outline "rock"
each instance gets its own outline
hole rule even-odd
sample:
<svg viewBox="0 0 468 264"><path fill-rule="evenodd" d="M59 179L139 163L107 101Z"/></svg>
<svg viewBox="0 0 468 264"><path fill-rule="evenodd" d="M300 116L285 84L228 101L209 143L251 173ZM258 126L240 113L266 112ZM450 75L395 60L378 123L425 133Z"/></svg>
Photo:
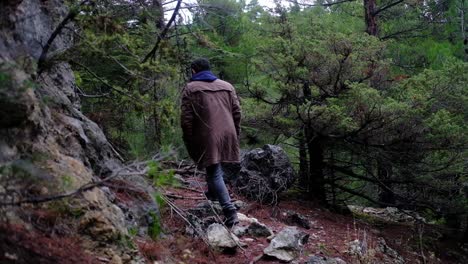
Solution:
<svg viewBox="0 0 468 264"><path fill-rule="evenodd" d="M376 250L384 255L384 258L382 263L387 264L404 264L405 262L404 258L401 256L393 249L387 245L385 239L381 237L379 237L377 242L377 246Z"/></svg>
<svg viewBox="0 0 468 264"><path fill-rule="evenodd" d="M240 193L252 199L265 203L276 203L278 194L290 188L296 179L296 175L290 162L286 154L281 147L273 145L265 145L262 149L258 148L245 153L243 156L241 163L241 168L238 176L234 183Z"/></svg>
<svg viewBox="0 0 468 264"><path fill-rule="evenodd" d="M426 219L422 217L416 212L408 210L401 210L397 208L393 207L379 208L369 207L365 207L352 205L348 205L349 210L356 214L367 215L380 220L388 222L412 223L419 221L426 222Z"/></svg>
<svg viewBox="0 0 468 264"><path fill-rule="evenodd" d="M111 264L123 264L123 262L120 256L116 254L114 255L113 255L111 260L110 261Z"/></svg>
<svg viewBox="0 0 468 264"><path fill-rule="evenodd" d="M302 228L309 229L311 228L311 224L307 217L302 215L295 212L290 211L288 212L287 213L287 223L291 225L295 225Z"/></svg>
<svg viewBox="0 0 468 264"><path fill-rule="evenodd" d="M102 188L109 200L114 199L117 204L122 210L124 213L128 228L138 230L138 234L143 235L148 234L148 227L152 225L160 217L158 205L153 198L155 195L155 191L148 181L141 177L134 176L130 176L123 180L119 180L118 184L120 188L127 188L132 190L130 194L129 191L124 191L130 195L124 196L120 196L123 198L119 199L111 193L113 192L108 193Z"/></svg>
<svg viewBox="0 0 468 264"><path fill-rule="evenodd" d="M345 264L347 263L343 260L339 258L335 258L320 256L313 256L309 258L304 264Z"/></svg>
<svg viewBox="0 0 468 264"><path fill-rule="evenodd" d="M194 215L200 218L204 218L215 215L213 211L213 209L215 210L216 214L221 215L223 214L222 209L219 203L220 202L207 201L203 201L193 208L190 208L188 211L189 213Z"/></svg>
<svg viewBox="0 0 468 264"><path fill-rule="evenodd" d="M268 237L274 235L272 231L265 225L261 223L255 218L251 218L241 213L237 213L240 224L235 226L233 229L233 231L236 235L241 236L247 234L247 233L254 236L259 237Z"/></svg>
<svg viewBox="0 0 468 264"><path fill-rule="evenodd" d="M13 163L27 157L34 166L43 169L51 179L45 183L37 181L32 187L41 191L36 194L51 196L75 190L85 184L99 181L117 171L123 172L119 156L107 139L100 127L80 111L81 105L74 73L70 65L64 59L57 59L74 45L74 26L72 21L54 39L46 57L51 59L38 75L36 65L45 45L56 28L70 12L69 5L64 0L31 0L25 1L24 0L0 1L0 165ZM110 187L97 188L71 199L57 201L65 207L63 212L78 213L66 224L72 227L78 226L80 233L86 234L84 250L96 252L103 247L107 248L116 247L116 256L121 256L123 245L118 239L127 234L128 221L136 220L136 215L126 218L122 210L112 203L119 198ZM16 215L25 215L30 208L19 207L8 212L13 220ZM28 198L37 197L34 189L24 188L20 185L8 187L30 193ZM131 209L140 205L136 203L132 205L118 204ZM44 204L44 208L52 208L54 203ZM116 257L113 262L123 262ZM147 192L149 198L153 200L151 193ZM47 252L52 258L53 252ZM48 184L55 184L50 189ZM114 256L109 254L109 260Z"/></svg>
<svg viewBox="0 0 468 264"><path fill-rule="evenodd" d="M212 247L222 249L232 249L236 248L238 244L240 244L238 237L233 234L228 232L228 231L225 227L220 224L216 223L210 225L207 230L207 234L208 242Z"/></svg>
<svg viewBox="0 0 468 264"><path fill-rule="evenodd" d="M232 228L232 232L237 236L240 237L246 234L247 234L248 227L246 226L236 225Z"/></svg>
<svg viewBox="0 0 468 264"><path fill-rule="evenodd" d="M264 249L264 254L270 256L275 257L280 260L289 262L298 257L300 251L304 244L308 242L309 235L299 230L295 227L288 226L282 230L273 238L268 247Z"/></svg>
<svg viewBox="0 0 468 264"><path fill-rule="evenodd" d="M361 256L363 256L366 252L366 247L364 242L357 239L348 243L348 253L352 255Z"/></svg>
<svg viewBox="0 0 468 264"><path fill-rule="evenodd" d="M259 222L253 222L248 226L247 231L247 233L254 236L259 237L268 237L274 234L273 233L266 225L265 225Z"/></svg>
<svg viewBox="0 0 468 264"><path fill-rule="evenodd" d="M192 214L188 214L187 217L187 219L190 223L190 225L187 225L185 230L188 235L193 236L198 236L201 234L203 234L204 226L204 222L198 217Z"/></svg>
<svg viewBox="0 0 468 264"><path fill-rule="evenodd" d="M125 225L125 217L120 208L114 205L105 208L98 211L89 211L82 217L79 225L79 229L84 233L90 235L94 239L100 241L110 241L118 239L122 235L127 235L128 232Z"/></svg>
<svg viewBox="0 0 468 264"><path fill-rule="evenodd" d="M253 218L248 217L244 214L241 213L237 213L238 219L240 222L244 222L249 223L258 222L258 220L257 219L252 217Z"/></svg>
<svg viewBox="0 0 468 264"><path fill-rule="evenodd" d="M28 89L27 84L28 78L25 72L11 67L7 67L0 62L0 77L3 77L0 83L0 127L5 128L9 128L18 127L24 124L34 112L38 110L37 99L34 93L33 89Z"/></svg>

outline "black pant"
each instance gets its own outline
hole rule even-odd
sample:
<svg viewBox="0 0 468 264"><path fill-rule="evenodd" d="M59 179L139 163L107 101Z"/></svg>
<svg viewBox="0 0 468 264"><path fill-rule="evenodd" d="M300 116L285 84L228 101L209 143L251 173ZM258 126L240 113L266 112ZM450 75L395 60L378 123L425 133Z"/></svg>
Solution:
<svg viewBox="0 0 468 264"><path fill-rule="evenodd" d="M208 192L217 198L223 210L225 217L229 217L236 213L236 209L231 200L223 178L224 174L222 169L222 165L220 163L211 165L206 168L206 179L208 187Z"/></svg>

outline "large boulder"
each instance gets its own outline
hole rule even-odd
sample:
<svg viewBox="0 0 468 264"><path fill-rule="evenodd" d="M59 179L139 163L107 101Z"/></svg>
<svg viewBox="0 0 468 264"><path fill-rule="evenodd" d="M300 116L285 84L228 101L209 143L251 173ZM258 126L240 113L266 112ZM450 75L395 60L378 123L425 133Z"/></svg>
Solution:
<svg viewBox="0 0 468 264"><path fill-rule="evenodd" d="M299 230L295 227L288 226L282 230L273 238L268 247L264 249L264 254L279 259L279 260L288 262L293 260L299 256L299 253L304 245L308 242L309 235L304 232Z"/></svg>
<svg viewBox="0 0 468 264"><path fill-rule="evenodd" d="M273 145L266 145L262 148L254 149L245 153L242 158L240 171L236 180L235 181L235 185L240 193L252 199L265 203L277 203L278 194L290 188L296 179L296 175L290 162L288 157L281 147Z"/></svg>

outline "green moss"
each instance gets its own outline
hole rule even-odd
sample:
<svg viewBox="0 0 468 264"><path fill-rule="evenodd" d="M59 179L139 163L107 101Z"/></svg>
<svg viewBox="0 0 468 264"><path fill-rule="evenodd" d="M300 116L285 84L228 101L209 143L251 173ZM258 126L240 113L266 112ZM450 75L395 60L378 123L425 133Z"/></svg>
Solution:
<svg viewBox="0 0 468 264"><path fill-rule="evenodd" d="M47 204L47 208L54 212L55 212L64 217L69 217L77 219L84 215L85 211L79 206L78 205L74 206L75 204L72 199L73 198L62 198L64 199L55 200L48 203Z"/></svg>

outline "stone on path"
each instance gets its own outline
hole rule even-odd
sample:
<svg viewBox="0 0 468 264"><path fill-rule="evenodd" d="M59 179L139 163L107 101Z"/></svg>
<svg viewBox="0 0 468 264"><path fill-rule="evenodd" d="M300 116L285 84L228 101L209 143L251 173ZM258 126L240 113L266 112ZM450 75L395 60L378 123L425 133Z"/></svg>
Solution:
<svg viewBox="0 0 468 264"><path fill-rule="evenodd" d="M299 256L300 251L304 245L308 241L309 235L304 232L299 230L295 227L288 226L282 230L273 238L268 247L264 249L264 254L270 256L275 257L280 260L289 262L293 260Z"/></svg>
<svg viewBox="0 0 468 264"><path fill-rule="evenodd" d="M215 224L210 225L207 230L207 234L208 242L212 247L220 249L233 249L237 247L239 245L237 244L242 245L237 236L236 236L228 231L223 225L217 223L213 223Z"/></svg>
<svg viewBox="0 0 468 264"><path fill-rule="evenodd" d="M345 264L347 263L343 260L339 258L333 258L329 257L319 256L313 255L315 256L311 256L304 264Z"/></svg>
<svg viewBox="0 0 468 264"><path fill-rule="evenodd" d="M247 231L247 233L253 236L258 237L268 237L274 234L273 233L266 225L265 225L259 222L253 222L248 226Z"/></svg>
<svg viewBox="0 0 468 264"><path fill-rule="evenodd" d="M293 225L307 229L309 229L311 228L311 224L308 218L307 217L296 212L290 211L289 211L286 213L287 217L287 223L291 225Z"/></svg>

